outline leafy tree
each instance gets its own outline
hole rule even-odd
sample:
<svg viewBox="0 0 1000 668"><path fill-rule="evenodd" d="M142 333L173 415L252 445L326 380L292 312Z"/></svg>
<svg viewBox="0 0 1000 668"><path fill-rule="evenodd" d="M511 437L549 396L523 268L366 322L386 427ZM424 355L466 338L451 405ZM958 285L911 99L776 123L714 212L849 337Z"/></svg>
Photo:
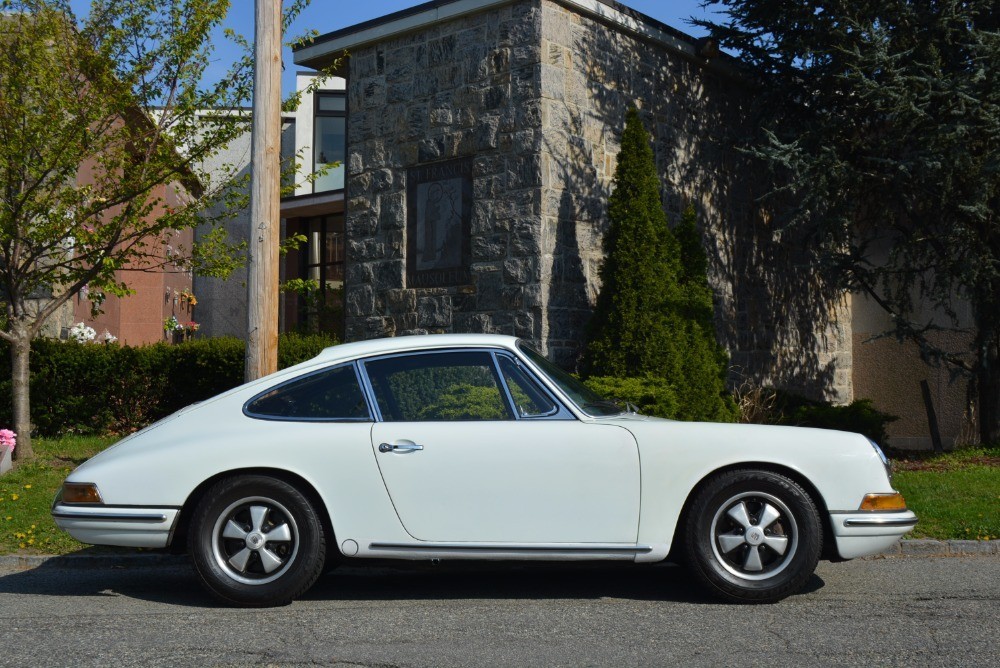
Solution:
<svg viewBox="0 0 1000 668"><path fill-rule="evenodd" d="M777 226L807 232L815 255L815 271L838 281L843 288L867 295L890 314L897 337L916 343L926 361L943 362L972 376L978 392L981 437L986 442L1000 442L1000 67L1000 19L995 0L863 0L835 3L788 0L720 0L724 22L696 22L711 29L723 45L733 50L759 85L755 102L762 134L750 140L746 149L770 167L776 184L768 198ZM966 332L970 345L945 347L957 338L936 336L941 331ZM958 317L967 307L971 312L971 325Z"/></svg>
<svg viewBox="0 0 1000 668"><path fill-rule="evenodd" d="M203 79L212 51L210 36L229 8L229 0L93 0L86 18L78 21L67 0L0 0L0 306L0 337L10 343L15 430L19 434L18 458L32 457L28 376L31 339L39 334L47 321L84 287L97 308L104 294L124 296L132 292L117 270L152 270L169 265L195 268L205 275L224 275L238 263L221 227L207 237L208 252L172 247L175 233L203 224L209 204L230 192L227 178L210 179L201 167L247 127L240 113L221 113L206 120L204 110L241 108L249 98L252 82L251 59L245 56L215 84ZM295 0L286 17L294 16L308 0Z"/></svg>
<svg viewBox="0 0 1000 668"><path fill-rule="evenodd" d="M660 184L648 135L636 109L628 111L608 208L610 225L604 240L605 260L600 271L602 286L588 331L587 344L581 364L582 375L627 378L659 378L673 389L676 396L676 417L687 419L728 420L733 417L733 406L725 390L726 357L717 344L712 321L712 296L704 274L707 266L692 208L687 209L675 235L670 229L660 198Z"/></svg>

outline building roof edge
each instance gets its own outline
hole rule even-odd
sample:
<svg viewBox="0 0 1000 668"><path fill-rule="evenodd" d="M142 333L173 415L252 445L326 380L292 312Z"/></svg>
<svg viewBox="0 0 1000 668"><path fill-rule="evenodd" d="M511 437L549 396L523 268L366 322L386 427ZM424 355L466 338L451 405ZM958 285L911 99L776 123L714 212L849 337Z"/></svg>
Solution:
<svg viewBox="0 0 1000 668"><path fill-rule="evenodd" d="M433 0L425 3L377 18L321 35L310 43L294 48L294 63L317 69L326 66L350 50L387 40L443 22L514 3L519 0ZM623 31L659 44L720 73L738 75L729 56L709 60L699 55L697 38L613 0L549 0L617 27Z"/></svg>

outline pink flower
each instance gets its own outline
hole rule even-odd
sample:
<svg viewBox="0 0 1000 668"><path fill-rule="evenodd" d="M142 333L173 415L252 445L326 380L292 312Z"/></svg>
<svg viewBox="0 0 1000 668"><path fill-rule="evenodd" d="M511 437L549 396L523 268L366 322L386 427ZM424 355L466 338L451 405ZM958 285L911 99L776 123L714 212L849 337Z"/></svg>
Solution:
<svg viewBox="0 0 1000 668"><path fill-rule="evenodd" d="M17 434L9 429L0 429L0 447L9 447L12 451L15 447Z"/></svg>

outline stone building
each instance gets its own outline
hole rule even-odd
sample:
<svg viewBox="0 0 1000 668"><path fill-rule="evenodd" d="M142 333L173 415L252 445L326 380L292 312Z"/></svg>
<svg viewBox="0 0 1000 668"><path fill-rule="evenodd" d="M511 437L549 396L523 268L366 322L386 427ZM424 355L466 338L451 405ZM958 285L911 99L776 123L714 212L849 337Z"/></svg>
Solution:
<svg viewBox="0 0 1000 668"><path fill-rule="evenodd" d="M781 254L754 203L754 176L728 146L753 99L727 59L703 59L693 38L616 4L573 0L458 0L434 2L323 36L295 53L297 63L319 68L347 50L348 136L346 198L346 336L351 339L390 334L444 331L500 331L531 339L564 365L573 362L595 297L609 191L626 109L639 106L653 138L668 213L676 217L687 202L695 202L714 263L711 277L719 296L720 333L738 368L838 400L850 400L850 328L840 321L820 332L802 325L770 284L783 267L767 266L767 253ZM783 353L801 364L774 363ZM838 303L823 306L836 316Z"/></svg>
<svg viewBox="0 0 1000 668"><path fill-rule="evenodd" d="M706 44L610 0L437 0L325 35L295 51L296 64L324 68L347 52L337 73L346 80L346 175L342 199L330 209L342 216L344 332L347 339L434 332L501 332L532 339L549 357L572 368L597 294L606 211L626 109L637 106L650 133L663 186L662 201L674 220L687 203L695 204L708 252L720 340L731 354L733 384L745 379L837 402L852 401L858 384L878 396L881 370L869 350L870 366L857 370L855 349L866 341L852 330L855 309L870 324L869 306L834 291L796 259L803 242L777 232L756 202L766 187L757 170L731 148L750 117L754 96L730 60ZM925 438L927 423L919 411L896 424L896 433ZM937 401L952 401L962 390L937 373Z"/></svg>

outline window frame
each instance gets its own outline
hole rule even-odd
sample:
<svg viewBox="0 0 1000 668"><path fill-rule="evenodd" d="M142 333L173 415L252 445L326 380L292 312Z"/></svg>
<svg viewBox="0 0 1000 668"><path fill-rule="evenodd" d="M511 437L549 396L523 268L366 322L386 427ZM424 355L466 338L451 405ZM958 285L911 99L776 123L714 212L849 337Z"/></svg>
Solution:
<svg viewBox="0 0 1000 668"><path fill-rule="evenodd" d="M537 378L534 373L523 364L518 357L506 351L502 352L493 351L492 353L496 369L508 401L517 420L571 419L575 419ZM501 357L510 360L536 387L543 395L549 399L553 406L548 412L535 415L522 416L517 408L518 404L515 400L500 363ZM565 411L566 415L560 417L560 411Z"/></svg>
<svg viewBox="0 0 1000 668"><path fill-rule="evenodd" d="M348 115L348 98L346 90L318 90L313 93L313 125L311 142L312 152L311 173L316 173L319 148L316 136L317 118L324 117L345 118L344 133L344 158L341 162L341 166L344 170L344 186L340 188L317 190L315 181L310 184L312 194L346 192L346 170L348 139L347 119ZM344 98L344 110L322 110L319 105L322 98Z"/></svg>
<svg viewBox="0 0 1000 668"><path fill-rule="evenodd" d="M324 326L323 309L330 297L331 292L341 289L340 302L341 315L332 322L325 322L342 335L344 328L343 310L345 306L343 299L343 288L346 277L346 219L344 211L298 218L296 224L296 231L306 236L307 240L298 250L298 276L304 279L312 279L311 271L316 271L319 297L321 302L313 309L301 295L296 295L298 312L297 317L298 323L307 327L311 332L313 328L323 331ZM333 260L324 261L327 237L333 237L335 251ZM313 240L314 226L317 233L316 241L318 262L311 262L311 252L314 245ZM327 284L340 282L340 288L332 288Z"/></svg>
<svg viewBox="0 0 1000 668"><path fill-rule="evenodd" d="M375 392L368 373L367 364L388 359L432 354L453 353L486 352L489 356L493 373L508 411L513 419L497 420L436 420L427 422L457 423L462 422L494 422L560 420L576 420L577 418L564 404L562 400L551 392L547 385L539 380L536 372L521 361L519 357L510 350L491 347L457 347L434 349L406 351L379 355L357 360L363 390L368 396L368 402L376 423L408 422L385 419L380 410ZM555 408L547 414L535 416L521 416L500 367L498 356L504 356L512 360L552 402Z"/></svg>
<svg viewBox="0 0 1000 668"><path fill-rule="evenodd" d="M255 394L243 404L242 411L245 416L252 419L281 422L322 423L356 423L375 422L371 396L367 391L360 374L358 362L356 361L334 364L299 375L281 382ZM355 379L368 411L368 417L302 417L269 415L250 411L249 405L266 395L298 382L321 374L335 371L350 366L353 370Z"/></svg>

